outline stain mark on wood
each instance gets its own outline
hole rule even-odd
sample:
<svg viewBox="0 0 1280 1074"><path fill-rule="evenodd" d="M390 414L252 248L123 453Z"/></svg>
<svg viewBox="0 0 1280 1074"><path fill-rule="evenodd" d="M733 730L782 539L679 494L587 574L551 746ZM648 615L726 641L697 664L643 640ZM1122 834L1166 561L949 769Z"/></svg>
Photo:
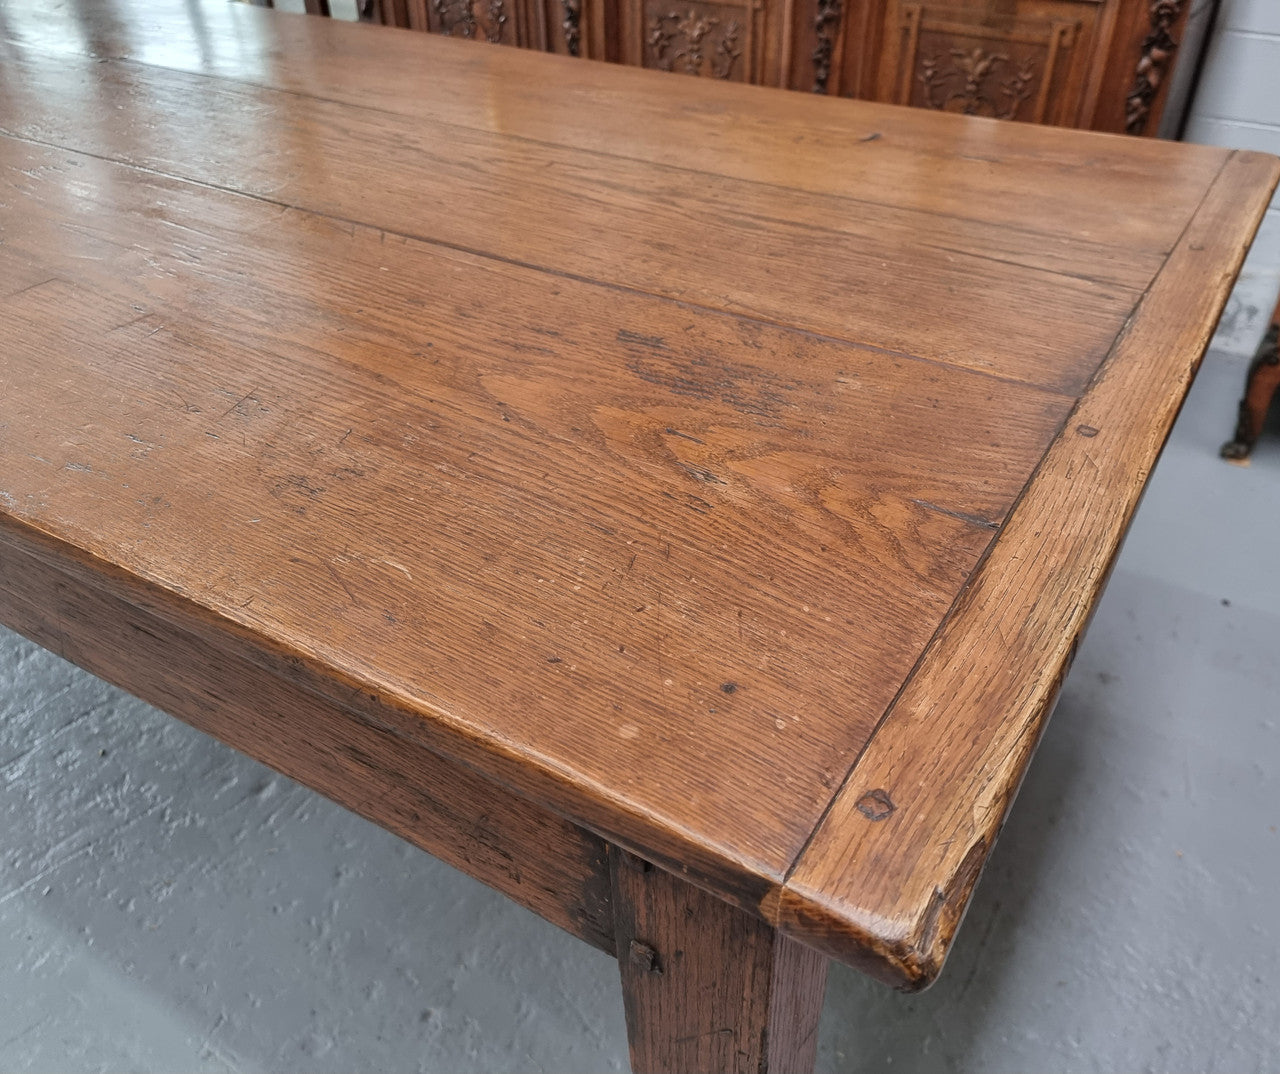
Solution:
<svg viewBox="0 0 1280 1074"><path fill-rule="evenodd" d="M784 408L798 406L786 396L800 387L798 383L767 369L731 363L702 356L680 358L652 355L633 359L627 363L628 370L641 379L678 395L692 397L704 402L720 402L748 416L777 419Z"/></svg>
<svg viewBox="0 0 1280 1074"><path fill-rule="evenodd" d="M619 342L641 345L657 350L667 350L665 340L661 337L642 334L625 329L619 329L616 337Z"/></svg>
<svg viewBox="0 0 1280 1074"><path fill-rule="evenodd" d="M916 498L910 501L919 506L974 525L989 529L995 529L999 528L999 523L971 513L946 508L923 499Z"/></svg>
<svg viewBox="0 0 1280 1074"><path fill-rule="evenodd" d="M692 466L682 462L677 462L677 465L683 470L698 480L705 483L724 485L726 482L711 472L703 468Z"/></svg>

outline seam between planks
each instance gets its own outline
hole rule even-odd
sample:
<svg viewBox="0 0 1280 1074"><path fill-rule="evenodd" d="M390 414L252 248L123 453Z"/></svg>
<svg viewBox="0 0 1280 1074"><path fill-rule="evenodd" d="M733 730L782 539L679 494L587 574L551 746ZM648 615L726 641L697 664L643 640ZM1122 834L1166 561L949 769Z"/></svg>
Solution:
<svg viewBox="0 0 1280 1074"><path fill-rule="evenodd" d="M919 858L907 859L872 903L858 897L857 880L867 869L858 855L883 853L888 832L850 826L853 807L848 781L833 798L833 807L842 803L840 826L833 828L826 817L794 863L776 901L762 903L761 912L789 934L890 983L913 990L928 985L940 969L983 866L1024 775L1079 640L1092 615L1148 479L1208 346L1211 325L1173 316L1171 328L1165 328L1167 307L1143 303L1115 344L1141 355L1153 347L1174 350L1162 363L1173 382L1148 387L1161 421L1147 437L1132 432L1127 439L1142 449L1124 470L1125 497L1116 503L1118 518L1094 536L1116 538L1109 546L1091 539L1096 551L1084 564L1088 603L1077 600L1069 622L1072 644L1056 646L1043 675L1035 672L1014 699L1017 718L1001 735L996 727L975 759L974 775L987 772L983 788L998 780L1002 793L974 803L973 835L950 856L946 874L933 881ZM1222 308L1280 174L1280 162L1264 154L1231 152L1207 189L1172 254L1197 263L1196 253L1210 245L1217 251L1215 260L1203 265L1207 314ZM1109 411L1121 406L1134 375L1128 366L1117 366L1111 352L1081 400ZM884 735L879 726L850 773L863 770L868 753L874 753L883 777L903 763L918 779L921 768L906 761L902 750L872 749ZM963 807L944 792L924 800L925 806L939 806L947 835ZM1238 227L1223 225L1236 193L1247 195L1248 215L1240 214ZM1198 246L1189 237L1190 228L1224 229L1225 242L1207 238ZM1177 294L1178 283L1165 266L1150 285ZM825 854L815 859L812 846L818 835L825 836ZM1098 396L1098 381L1117 381L1114 390ZM935 662L928 668L946 677L952 673ZM1033 596L1025 611L1031 616L1041 601ZM993 608L979 609L979 629ZM1044 488L1041 474L1026 489ZM1008 525L1026 523L1014 512ZM1045 458L1064 442L1057 439ZM980 752L1002 745L1004 752ZM1098 433L1082 427L1084 437ZM1070 604L1070 592L1058 595Z"/></svg>
<svg viewBox="0 0 1280 1074"><path fill-rule="evenodd" d="M608 158L689 175L719 178L753 187L795 194L797 188L756 178L744 178L724 172L691 167L634 155L595 149L588 150L569 142L558 142L432 116L425 117L439 126L526 144L581 154L593 158ZM102 57L108 64L167 72L182 77L213 80L382 115L411 120L425 118L413 112L398 110L374 103L312 93L213 71L195 71L121 55ZM983 221L965 215L898 205L870 198L857 197L846 193L801 191L819 197L932 218L988 226L1049 242L1060 241L1062 236L1014 224L984 225ZM1130 291L1132 287L1085 275L1007 261L1014 266ZM65 54L24 42L18 47L46 59L52 59ZM77 58L89 60L95 58L86 53L74 53ZM977 257L985 255L963 251L950 251ZM838 237L842 232L826 230Z"/></svg>
<svg viewBox="0 0 1280 1074"><path fill-rule="evenodd" d="M1082 404L1111 362L1116 350L1129 331L1173 253L1181 244L1197 215L1237 151L1232 149L1208 184L1202 197L1190 213L1175 243L1133 306L1104 357L1062 421L977 562L897 691L852 762L843 778L836 786L808 836L785 872L782 887L786 886L846 786L853 778L861 761L896 706L902 694L915 678L985 565L992 551L1040 474L1050 453L1069 427Z"/></svg>
<svg viewBox="0 0 1280 1074"><path fill-rule="evenodd" d="M525 270L671 305L677 308L748 324L763 325L823 344L853 349L918 363L995 382L1033 389L1060 398L1075 398L1075 393L1056 386L1037 383L858 341L825 334L793 324L680 299L625 284L600 279L433 237L372 224L362 220L284 201L261 194L186 176L132 161L22 134L0 127L0 136L16 142L99 160L143 174L266 204L289 211L359 228Z"/></svg>

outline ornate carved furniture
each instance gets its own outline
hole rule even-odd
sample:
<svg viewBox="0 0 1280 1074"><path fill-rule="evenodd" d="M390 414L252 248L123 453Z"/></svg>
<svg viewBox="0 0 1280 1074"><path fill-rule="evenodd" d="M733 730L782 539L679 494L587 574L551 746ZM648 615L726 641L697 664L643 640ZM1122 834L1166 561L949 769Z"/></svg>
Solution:
<svg viewBox="0 0 1280 1074"><path fill-rule="evenodd" d="M1133 134L1156 134L1169 97L1174 61L1179 55L1190 9L1190 0L372 0L369 10L378 21L411 28L682 73L973 114ZM328 0L307 0L314 10Z"/></svg>
<svg viewBox="0 0 1280 1074"><path fill-rule="evenodd" d="M1268 330L1249 367L1244 395L1239 405L1239 414L1234 438L1222 446L1221 453L1224 458L1235 461L1244 460L1250 455L1263 428L1273 398L1280 384L1280 302L1278 302Z"/></svg>

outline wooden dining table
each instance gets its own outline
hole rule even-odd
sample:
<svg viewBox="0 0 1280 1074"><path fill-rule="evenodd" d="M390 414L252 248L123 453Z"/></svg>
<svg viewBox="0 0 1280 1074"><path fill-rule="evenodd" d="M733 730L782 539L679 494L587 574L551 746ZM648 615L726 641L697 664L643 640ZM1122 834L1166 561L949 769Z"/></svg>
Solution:
<svg viewBox="0 0 1280 1074"><path fill-rule="evenodd" d="M810 1068L829 958L907 990L927 986L942 964L1272 190L1280 161L1260 154L1060 130L715 82L206 0L86 0L50 6L0 2L0 622L363 815L618 958L635 1070L790 1072Z"/></svg>

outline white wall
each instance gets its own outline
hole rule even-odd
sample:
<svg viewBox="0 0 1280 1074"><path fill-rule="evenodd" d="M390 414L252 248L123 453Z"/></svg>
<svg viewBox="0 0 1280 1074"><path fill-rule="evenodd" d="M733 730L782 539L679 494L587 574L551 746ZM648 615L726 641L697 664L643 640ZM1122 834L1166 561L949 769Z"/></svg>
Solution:
<svg viewBox="0 0 1280 1074"><path fill-rule="evenodd" d="M1280 154L1280 0L1223 0L1214 35L1209 45L1201 82L1194 99L1185 136L1188 141ZM1251 354L1263 334L1280 290L1280 195L1272 203L1213 341L1213 347L1240 355Z"/></svg>

